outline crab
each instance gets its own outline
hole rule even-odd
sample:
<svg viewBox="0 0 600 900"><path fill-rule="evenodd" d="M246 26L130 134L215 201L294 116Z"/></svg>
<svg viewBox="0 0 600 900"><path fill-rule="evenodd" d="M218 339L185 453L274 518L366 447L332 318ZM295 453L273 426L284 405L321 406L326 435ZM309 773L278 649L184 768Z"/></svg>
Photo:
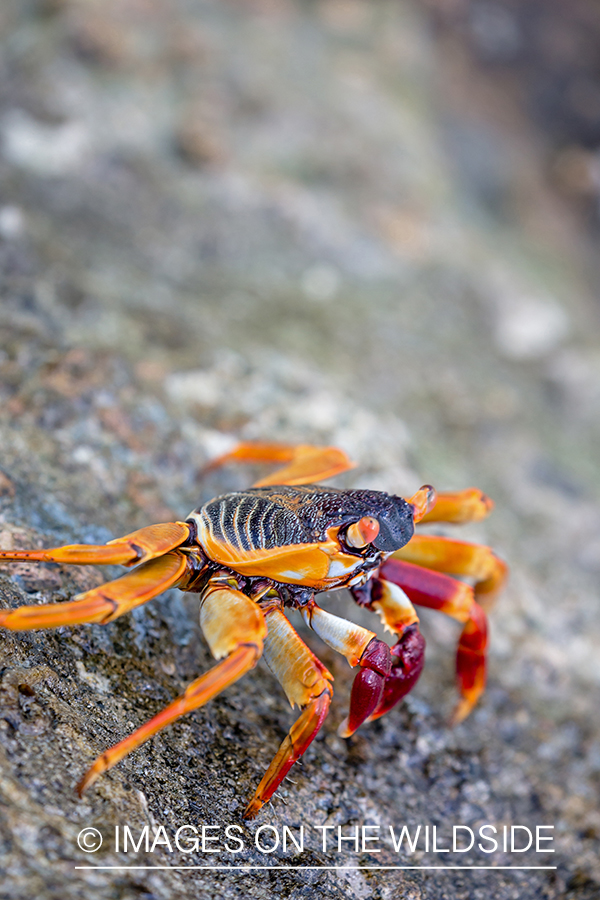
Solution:
<svg viewBox="0 0 600 900"><path fill-rule="evenodd" d="M285 609L297 609L313 632L358 670L352 685L348 715L338 729L341 737L349 737L364 723L386 714L413 688L423 669L425 644L414 605L440 610L463 624L455 660L460 699L452 717L455 723L467 717L485 687L487 632L486 607L504 583L507 567L489 547L430 534L414 534L416 523L437 522L462 523L485 518L494 503L476 488L438 494L427 484L407 500L381 491L337 488L317 484L354 466L339 448L245 442L208 465L207 470L228 463L279 463L284 465L249 489L221 495L193 510L185 521L151 525L103 545L69 545L51 549L0 551L1 561L33 560L82 565L121 564L133 571L62 603L0 610L0 626L14 631L110 622L173 587L200 594L200 625L217 665L192 682L178 698L123 740L101 754L76 786L80 796L102 774L173 721L208 702L254 667L262 655L299 714L244 811L246 820L255 817L314 739L326 718L331 701L333 677L289 623ZM397 641L391 648L373 632L328 612L316 603L315 594L347 587L357 604L377 613Z"/></svg>

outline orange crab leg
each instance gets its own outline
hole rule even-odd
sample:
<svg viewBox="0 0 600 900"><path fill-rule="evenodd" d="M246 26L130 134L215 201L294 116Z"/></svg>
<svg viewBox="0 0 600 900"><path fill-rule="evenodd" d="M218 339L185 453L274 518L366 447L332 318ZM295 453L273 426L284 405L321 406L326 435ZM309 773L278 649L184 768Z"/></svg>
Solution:
<svg viewBox="0 0 600 900"><path fill-rule="evenodd" d="M392 554L392 558L406 561L430 569L443 572L449 575L468 576L475 580L474 590L477 597L484 594L490 597L497 593L505 582L508 570L506 564L487 546L436 536L415 534L406 546Z"/></svg>
<svg viewBox="0 0 600 900"><path fill-rule="evenodd" d="M13 630L29 630L87 623L106 623L155 597L164 591L184 581L189 559L179 551L173 551L160 558L144 563L133 571L117 579L79 595L71 602L18 607L17 609L0 611L0 626Z"/></svg>
<svg viewBox="0 0 600 900"><path fill-rule="evenodd" d="M280 609L276 607L266 613L268 632L264 648L264 656L269 666L282 685L292 706L297 705L302 709L302 713L293 725L276 754L244 813L246 819L254 818L262 807L272 796L292 766L303 754L317 734L328 712L332 694L331 682L334 678L303 642Z"/></svg>
<svg viewBox="0 0 600 900"><path fill-rule="evenodd" d="M380 577L399 586L414 603L441 611L463 623L464 627L459 639L457 654L457 677L461 698L453 714L452 721L457 724L469 714L485 687L486 672L487 622L486 614L475 600L472 587L447 575L425 569L419 566L396 559L388 559L381 567L379 573Z"/></svg>
<svg viewBox="0 0 600 900"><path fill-rule="evenodd" d="M0 551L0 560L13 561L31 560L71 564L113 565L119 564L129 566L161 556L183 544L190 535L190 526L182 521L149 526L103 545L68 545L56 548L33 550Z"/></svg>
<svg viewBox="0 0 600 900"><path fill-rule="evenodd" d="M244 818L251 819L255 817L263 806L272 796L293 765L304 753L315 737L327 715L331 699L331 693L325 689L321 695L310 700L300 716L292 726L265 774L244 813Z"/></svg>
<svg viewBox="0 0 600 900"><path fill-rule="evenodd" d="M222 586L217 582L208 586L202 600L201 623L213 655L223 658L210 670L191 683L183 693L163 710L123 740L102 754L87 772L76 788L80 795L102 774L158 732L187 713L202 706L236 681L254 666L261 654L263 641L266 634L265 620L257 604L240 592Z"/></svg>
<svg viewBox="0 0 600 900"><path fill-rule="evenodd" d="M204 472L210 471L227 463L284 463L283 467L279 468L271 475L256 482L254 487L273 485L298 485L319 482L356 466L341 449L334 447L315 447L311 445L288 445L275 443L243 442L234 449L209 463Z"/></svg>
<svg viewBox="0 0 600 900"><path fill-rule="evenodd" d="M432 522L445 521L459 524L484 519L492 510L494 505L493 501L477 488L469 488L456 492L441 492L437 494L437 500L434 507L423 516L421 522Z"/></svg>
<svg viewBox="0 0 600 900"><path fill-rule="evenodd" d="M452 713L452 723L457 724L468 716L484 689L486 680L487 617L480 605L474 602L470 612L470 617L467 621L460 636L457 651L456 666L458 686L462 697Z"/></svg>
<svg viewBox="0 0 600 900"><path fill-rule="evenodd" d="M102 754L95 762L78 784L77 790L80 795L102 774L154 735L187 713L203 705L237 680L254 666L260 654L258 648L253 644L245 644L240 646L227 657L202 676L191 683L184 693L159 713L126 738Z"/></svg>

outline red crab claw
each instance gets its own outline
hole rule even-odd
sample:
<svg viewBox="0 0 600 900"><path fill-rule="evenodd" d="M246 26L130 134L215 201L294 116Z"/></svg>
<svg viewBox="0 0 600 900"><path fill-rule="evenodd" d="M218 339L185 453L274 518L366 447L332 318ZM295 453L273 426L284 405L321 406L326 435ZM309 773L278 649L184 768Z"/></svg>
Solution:
<svg viewBox="0 0 600 900"><path fill-rule="evenodd" d="M380 702L371 714L370 719L375 719L385 714L413 689L422 671L424 664L425 641L416 623L408 626L402 636L391 650L392 664L390 673L386 678Z"/></svg>
<svg viewBox="0 0 600 900"><path fill-rule="evenodd" d="M364 721L369 718L378 707L382 699L387 679L392 669L392 654L388 645L374 636L366 647L359 661L360 670L354 680L351 693L349 713L347 718L340 725L338 732L342 737L348 737L355 732Z"/></svg>

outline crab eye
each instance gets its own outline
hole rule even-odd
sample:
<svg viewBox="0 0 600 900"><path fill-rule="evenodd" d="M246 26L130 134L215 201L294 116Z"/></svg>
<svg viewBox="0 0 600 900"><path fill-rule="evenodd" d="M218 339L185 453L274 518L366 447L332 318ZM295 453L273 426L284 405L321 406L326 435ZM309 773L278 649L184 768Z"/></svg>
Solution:
<svg viewBox="0 0 600 900"><path fill-rule="evenodd" d="M362 518L357 522L350 525L346 532L345 539L348 545L357 549L363 548L374 540L379 533L380 527L378 520L373 517L368 516Z"/></svg>

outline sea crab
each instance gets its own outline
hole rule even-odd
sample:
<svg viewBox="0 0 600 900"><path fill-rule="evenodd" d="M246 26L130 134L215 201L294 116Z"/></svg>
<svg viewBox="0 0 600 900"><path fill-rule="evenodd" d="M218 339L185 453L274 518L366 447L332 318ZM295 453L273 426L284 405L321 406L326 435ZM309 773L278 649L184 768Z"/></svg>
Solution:
<svg viewBox="0 0 600 900"><path fill-rule="evenodd" d="M209 701L251 669L262 654L299 715L281 745L243 815L253 819L315 737L329 711L333 677L296 632L286 616L286 608L298 609L308 626L359 670L353 682L348 715L338 732L346 738L364 723L383 715L414 687L423 667L425 645L414 604L440 610L463 624L457 650L457 677L461 697L453 717L458 722L469 713L485 687L487 618L479 599L492 597L505 581L506 565L486 546L413 531L416 523L437 521L459 523L482 519L494 504L477 488L437 494L431 486L422 487L408 500L381 491L327 487L317 483L351 468L353 464L339 448L242 442L236 449L214 461L209 468L229 462L283 463L281 468L249 489L221 495L193 510L184 521L151 525L103 545L70 545L52 549L0 551L0 560L33 560L79 564L122 564L133 571L64 603L22 607L0 611L0 627L16 630L46 628L84 623L107 623L173 587L200 594L200 624L217 665L191 683L185 692L132 734L101 754L77 785L80 795L104 772L167 725ZM314 599L318 593L347 587L358 604L378 613L397 641L391 648L373 632L325 611Z"/></svg>

